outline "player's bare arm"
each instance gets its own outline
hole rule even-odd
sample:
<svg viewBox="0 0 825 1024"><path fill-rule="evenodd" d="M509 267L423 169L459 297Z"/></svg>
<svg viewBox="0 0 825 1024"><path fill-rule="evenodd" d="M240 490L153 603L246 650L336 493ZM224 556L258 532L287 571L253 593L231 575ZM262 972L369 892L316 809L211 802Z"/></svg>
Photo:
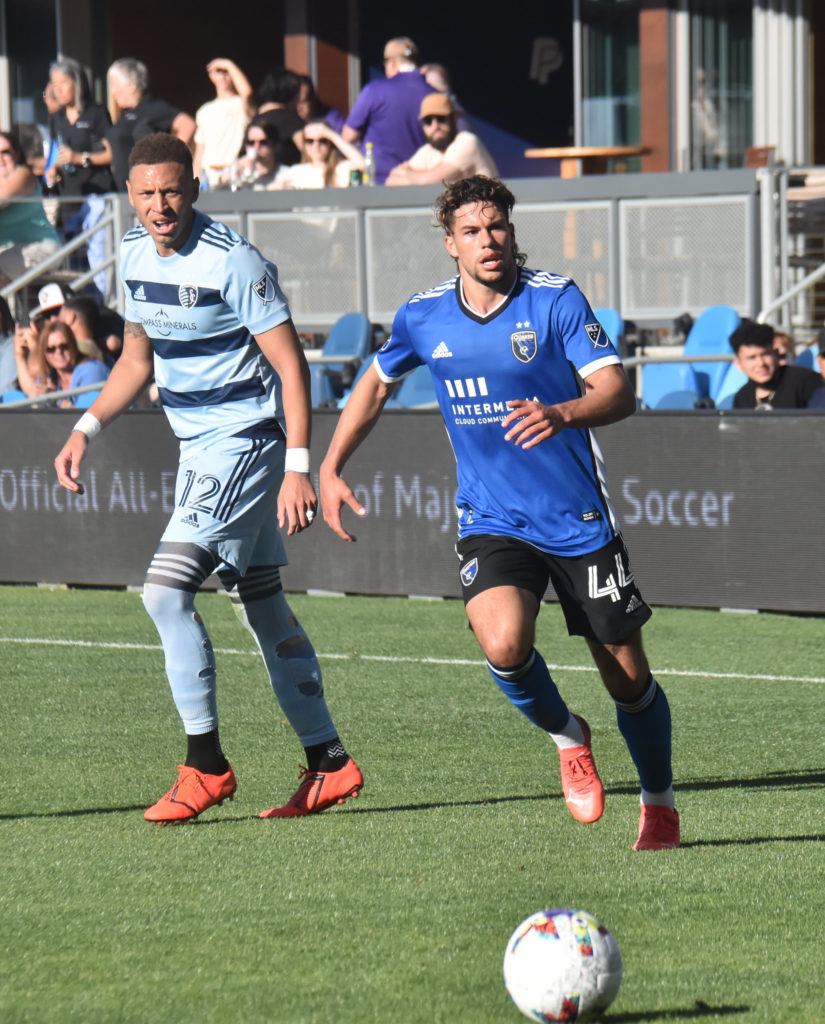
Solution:
<svg viewBox="0 0 825 1024"><path fill-rule="evenodd" d="M568 428L576 429L601 426L616 422L632 414L636 407L635 396L622 367L614 364L598 369L585 380L585 394L579 398L555 405L545 405L539 402L519 399L510 401L506 404L512 411L502 421L502 426L506 431L504 439L526 449L532 448Z"/></svg>
<svg viewBox="0 0 825 1024"><path fill-rule="evenodd" d="M151 379L153 371L153 352L151 342L141 324L125 321L123 350L97 398L89 409L88 414L104 426L133 404ZM71 491L83 494L83 486L79 479L80 467L89 443L85 434L75 429L54 461L59 484Z"/></svg>
<svg viewBox="0 0 825 1024"><path fill-rule="evenodd" d="M379 418L386 402L394 390L395 385L386 383L380 378L373 363L358 383L347 401L320 469L321 501L325 523L342 539L353 543L357 538L348 532L342 524L341 513L344 505L349 506L360 517L366 516L366 510L341 475L344 465L370 432Z"/></svg>
<svg viewBox="0 0 825 1024"><path fill-rule="evenodd" d="M282 401L287 433L286 449L309 449L311 437L311 410L309 369L292 321L289 320L255 337L259 347L282 381ZM291 535L309 526L317 508L317 498L308 472L286 471L278 497L278 522L281 527L287 526L287 534Z"/></svg>

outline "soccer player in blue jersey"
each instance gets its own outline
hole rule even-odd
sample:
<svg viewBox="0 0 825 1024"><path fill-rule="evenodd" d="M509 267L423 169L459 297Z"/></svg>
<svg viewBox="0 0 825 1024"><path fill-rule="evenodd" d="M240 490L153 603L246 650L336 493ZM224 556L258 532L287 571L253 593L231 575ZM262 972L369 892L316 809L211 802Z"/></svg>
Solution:
<svg viewBox="0 0 825 1024"><path fill-rule="evenodd" d="M308 368L272 264L235 232L193 209L199 191L188 146L168 134L155 134L142 139L131 152L128 192L140 226L126 233L121 246L122 277L127 298L123 352L98 398L77 423L55 463L61 485L81 492L80 470L90 439L135 401L154 374L165 413L181 445L174 511L146 576L142 599L160 634L170 687L187 736L187 756L170 791L144 813L147 821L186 821L236 793L236 777L222 750L218 726L215 661L211 643L195 606L196 593L215 570L260 647L275 696L305 749L307 761L298 790L286 804L263 812L260 817L292 817L317 812L358 794L364 782L360 770L343 748L325 702L320 668L313 647L284 597L279 567L287 562L278 525L292 535L310 526L318 504L309 475L310 412Z"/></svg>
<svg viewBox="0 0 825 1024"><path fill-rule="evenodd" d="M557 593L570 633L585 637L603 681L615 703L618 723L641 780L641 817L635 849L664 849L679 846L680 834L672 787L670 710L664 693L653 677L642 646L641 628L651 613L637 588L605 485L601 456L590 429L620 420L635 411L635 398L616 353L578 287L567 277L526 269L510 219L514 198L503 182L478 175L448 184L435 205L448 253L457 263L458 277L414 296L397 311L390 336L346 403L321 469L321 500L326 522L343 540L354 541L340 519L344 504L361 516L367 513L341 475L347 460L374 426L396 383L422 363L429 367L456 460L460 577L468 618L495 681L514 705L554 739L559 751L564 795L571 813L582 822L596 821L603 813L604 793L592 755L590 730L584 718L569 711L534 644L536 617L549 580Z"/></svg>

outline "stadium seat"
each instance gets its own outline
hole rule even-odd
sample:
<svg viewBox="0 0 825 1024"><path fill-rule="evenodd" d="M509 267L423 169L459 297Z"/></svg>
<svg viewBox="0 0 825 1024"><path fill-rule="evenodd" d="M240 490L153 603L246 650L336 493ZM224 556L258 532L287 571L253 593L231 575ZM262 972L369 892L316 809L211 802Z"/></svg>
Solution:
<svg viewBox="0 0 825 1024"><path fill-rule="evenodd" d="M393 395L387 403L387 408L408 408L437 407L437 400L430 370L425 364L418 367L400 382Z"/></svg>
<svg viewBox="0 0 825 1024"><path fill-rule="evenodd" d="M28 397L23 391L13 388L3 392L1 400L4 403L10 403L24 400Z"/></svg>
<svg viewBox="0 0 825 1024"><path fill-rule="evenodd" d="M721 383L714 397L714 401L717 408L732 408L733 398L736 393L748 380L747 376L732 362L728 367Z"/></svg>
<svg viewBox="0 0 825 1024"><path fill-rule="evenodd" d="M688 391L696 394L697 398L701 396L700 385L697 373L689 363L650 363L642 366L642 401L647 408L657 408L662 398L671 393Z"/></svg>
<svg viewBox="0 0 825 1024"><path fill-rule="evenodd" d="M715 305L704 310L691 327L685 342L683 352L686 357L693 355L733 354L728 338L741 321L739 314L731 307L724 305ZM699 381L699 392L701 396L714 398L730 363L723 361L718 363L708 362L695 363L694 367Z"/></svg>
<svg viewBox="0 0 825 1024"><path fill-rule="evenodd" d="M625 321L615 309L605 307L594 310L596 317L612 343L618 349L625 332Z"/></svg>
<svg viewBox="0 0 825 1024"><path fill-rule="evenodd" d="M93 390L76 395L75 406L77 408L89 408L100 394L100 390Z"/></svg>
<svg viewBox="0 0 825 1024"><path fill-rule="evenodd" d="M670 392L662 396L654 407L657 409L694 409L700 396L695 391L689 390L680 390Z"/></svg>
<svg viewBox="0 0 825 1024"><path fill-rule="evenodd" d="M373 337L372 326L368 318L363 313L346 313L336 321L326 339L322 349L325 362L310 364L312 408L337 404L344 392L342 377L351 377L364 361L371 350ZM327 362L332 357L340 357L341 362ZM346 363L353 363L352 371L346 372Z"/></svg>
<svg viewBox="0 0 825 1024"><path fill-rule="evenodd" d="M352 384L338 400L338 408L343 409L347 402L355 386L361 378L373 361L372 357L363 360L353 380Z"/></svg>
<svg viewBox="0 0 825 1024"><path fill-rule="evenodd" d="M814 370L816 372L820 372L817 359L818 349L815 344L806 348L796 356L795 365Z"/></svg>

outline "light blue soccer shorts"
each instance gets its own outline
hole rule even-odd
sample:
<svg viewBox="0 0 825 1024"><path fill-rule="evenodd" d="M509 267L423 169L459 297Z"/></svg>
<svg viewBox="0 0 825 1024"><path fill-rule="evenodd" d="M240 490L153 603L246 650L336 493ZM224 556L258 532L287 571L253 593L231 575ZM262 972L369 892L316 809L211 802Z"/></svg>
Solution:
<svg viewBox="0 0 825 1024"><path fill-rule="evenodd" d="M273 428L250 431L254 436L223 437L205 444L193 441L183 442L175 490L175 508L160 541L197 544L211 549L221 561L243 575L250 565L285 565L288 561L277 521L277 499L283 478L286 441L282 430L276 423Z"/></svg>

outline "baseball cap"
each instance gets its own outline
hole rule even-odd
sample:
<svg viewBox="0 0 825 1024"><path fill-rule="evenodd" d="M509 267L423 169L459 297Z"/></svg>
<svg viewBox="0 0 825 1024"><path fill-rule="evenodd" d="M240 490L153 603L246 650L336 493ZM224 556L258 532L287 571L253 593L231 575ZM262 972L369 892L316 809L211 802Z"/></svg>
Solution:
<svg viewBox="0 0 825 1024"><path fill-rule="evenodd" d="M437 116L448 116L455 112L450 99L445 93L433 92L423 98L420 108L419 119L434 115Z"/></svg>
<svg viewBox="0 0 825 1024"><path fill-rule="evenodd" d="M38 293L38 306L29 312L29 317L33 318L46 312L62 307L65 301L64 295L60 286L55 283L49 283L41 288Z"/></svg>

